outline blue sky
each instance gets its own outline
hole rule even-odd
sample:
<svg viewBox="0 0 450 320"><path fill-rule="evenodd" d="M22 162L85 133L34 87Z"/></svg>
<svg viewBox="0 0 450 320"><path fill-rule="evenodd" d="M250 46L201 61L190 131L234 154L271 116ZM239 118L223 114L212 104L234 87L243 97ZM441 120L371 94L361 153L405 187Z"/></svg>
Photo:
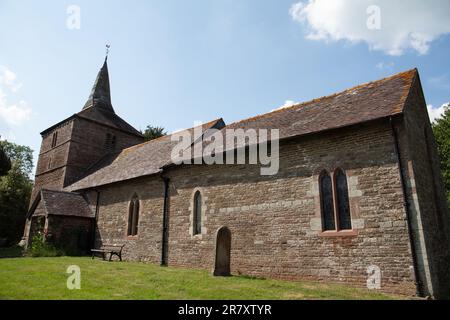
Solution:
<svg viewBox="0 0 450 320"><path fill-rule="evenodd" d="M381 29L367 31L366 22L369 14L354 4L354 0L339 0L340 7L323 6L324 0L307 1L289 0L264 0L126 1L28 1L0 0L0 133L5 139L30 146L38 152L41 131L80 110L85 102L105 55L105 43L111 44L109 66L113 104L117 113L138 129L143 129L149 124L162 126L171 131L192 126L195 121L207 121L222 116L227 123L270 111L290 101L300 102L336 92L352 86L416 67L420 72L427 103L437 108L450 101L450 19L450 0L427 0L427 8L415 0L403 2L404 7L389 7L388 1L381 0ZM76 4L80 9L80 29L69 29L67 7ZM413 35L399 40L398 34ZM410 19L415 13L418 19Z"/></svg>

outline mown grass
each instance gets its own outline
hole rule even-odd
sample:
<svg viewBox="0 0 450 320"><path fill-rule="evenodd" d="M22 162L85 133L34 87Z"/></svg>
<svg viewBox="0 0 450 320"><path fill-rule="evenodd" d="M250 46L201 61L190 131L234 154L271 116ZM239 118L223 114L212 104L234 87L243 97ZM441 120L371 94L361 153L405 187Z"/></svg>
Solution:
<svg viewBox="0 0 450 320"><path fill-rule="evenodd" d="M28 258L8 258L0 259L0 299L177 299L267 299L271 300L282 299L391 299L399 298L367 290L354 288L333 284L321 284L309 282L285 281L253 278L244 276L222 277L214 277L206 271L165 267L150 264L127 262L106 262L99 260L92 260L87 257L70 257ZM69 275L66 271L70 265L78 265L81 270L81 290L68 290L66 284Z"/></svg>

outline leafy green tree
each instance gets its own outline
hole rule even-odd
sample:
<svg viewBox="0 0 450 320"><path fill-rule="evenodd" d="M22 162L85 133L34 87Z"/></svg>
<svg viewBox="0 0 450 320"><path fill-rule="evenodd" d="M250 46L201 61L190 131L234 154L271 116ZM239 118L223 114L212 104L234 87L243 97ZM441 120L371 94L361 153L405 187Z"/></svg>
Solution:
<svg viewBox="0 0 450 320"><path fill-rule="evenodd" d="M433 130L438 148L441 164L441 168L447 193L447 198L450 207L450 104L449 104L443 116L436 121L433 125Z"/></svg>
<svg viewBox="0 0 450 320"><path fill-rule="evenodd" d="M11 168L11 163L8 157L1 146L0 147L0 177L6 175L7 173Z"/></svg>
<svg viewBox="0 0 450 320"><path fill-rule="evenodd" d="M19 145L6 141L0 141L0 145L13 164L15 163L19 168L22 172L29 176L31 175L33 168L33 150L26 146Z"/></svg>
<svg viewBox="0 0 450 320"><path fill-rule="evenodd" d="M145 140L148 141L161 137L166 135L167 133L163 127L154 127L150 125L148 125L146 129L143 133Z"/></svg>
<svg viewBox="0 0 450 320"><path fill-rule="evenodd" d="M33 183L30 178L33 166L33 161L32 150L28 147L19 145L5 141L0 141L0 146L11 161L11 168L6 176L0 177L0 242L6 242L7 245L15 244L19 241L22 235L25 221L25 216L28 209Z"/></svg>

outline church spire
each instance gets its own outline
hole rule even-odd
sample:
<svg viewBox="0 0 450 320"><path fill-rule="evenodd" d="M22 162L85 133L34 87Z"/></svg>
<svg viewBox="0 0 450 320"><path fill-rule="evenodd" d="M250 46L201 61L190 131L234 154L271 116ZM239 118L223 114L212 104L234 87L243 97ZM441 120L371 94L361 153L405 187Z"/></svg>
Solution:
<svg viewBox="0 0 450 320"><path fill-rule="evenodd" d="M83 110L91 107L100 108L107 111L114 112L111 101L110 88L108 68L107 64L107 60L108 56L106 56L104 63L98 74L90 95L83 109Z"/></svg>

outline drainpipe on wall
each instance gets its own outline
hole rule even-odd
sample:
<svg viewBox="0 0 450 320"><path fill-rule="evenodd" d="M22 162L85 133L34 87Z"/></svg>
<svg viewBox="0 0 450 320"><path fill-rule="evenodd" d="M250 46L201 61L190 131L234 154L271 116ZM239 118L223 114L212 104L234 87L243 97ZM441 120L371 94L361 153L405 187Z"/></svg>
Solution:
<svg viewBox="0 0 450 320"><path fill-rule="evenodd" d="M94 190L95 193L96 191L96 203L95 212L95 216L93 224L93 229L92 244L91 248L95 248L96 236L97 221L98 219L99 207L100 193L98 190Z"/></svg>
<svg viewBox="0 0 450 320"><path fill-rule="evenodd" d="M162 237L161 266L167 266L168 262L167 261L168 237L168 217L169 185L170 179L166 177L161 176L164 182L164 195L163 216L163 224Z"/></svg>
<svg viewBox="0 0 450 320"><path fill-rule="evenodd" d="M409 234L410 244L413 263L413 267L415 279L416 289L416 295L423 296L423 287L421 279L419 275L416 249L413 236L413 232L411 212L408 203L406 178L404 174L403 167L401 159L398 136L393 122L393 118L391 117L389 118L394 141L394 145L395 153L397 158L400 176L401 184L403 195L403 203L407 217L408 230Z"/></svg>

